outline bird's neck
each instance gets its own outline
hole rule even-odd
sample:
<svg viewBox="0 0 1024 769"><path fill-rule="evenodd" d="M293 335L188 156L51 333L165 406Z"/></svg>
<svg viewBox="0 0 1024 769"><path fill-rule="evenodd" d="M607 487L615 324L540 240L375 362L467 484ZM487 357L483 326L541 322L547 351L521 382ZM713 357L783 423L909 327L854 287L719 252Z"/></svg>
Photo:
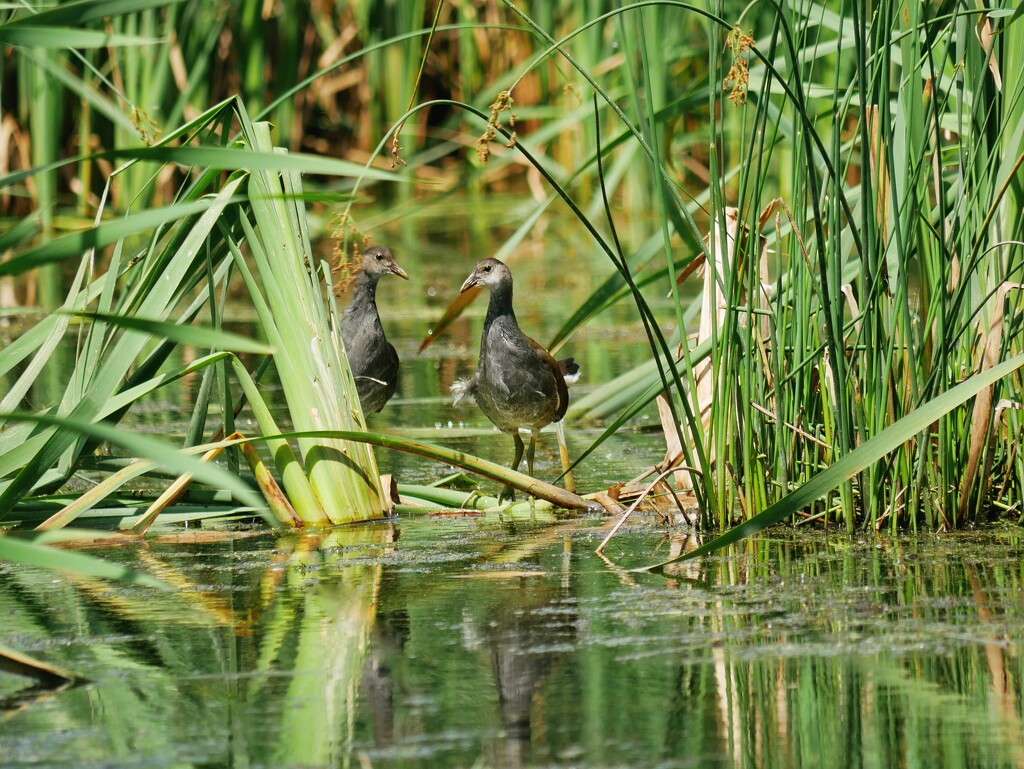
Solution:
<svg viewBox="0 0 1024 769"><path fill-rule="evenodd" d="M488 308L484 324L485 329L489 328L498 318L508 318L517 325L512 303L513 291L511 283L504 283L494 287L491 291Z"/></svg>
<svg viewBox="0 0 1024 769"><path fill-rule="evenodd" d="M361 271L356 276L353 288L352 301L352 306L368 305L376 311L375 298L376 290L379 276L371 275Z"/></svg>

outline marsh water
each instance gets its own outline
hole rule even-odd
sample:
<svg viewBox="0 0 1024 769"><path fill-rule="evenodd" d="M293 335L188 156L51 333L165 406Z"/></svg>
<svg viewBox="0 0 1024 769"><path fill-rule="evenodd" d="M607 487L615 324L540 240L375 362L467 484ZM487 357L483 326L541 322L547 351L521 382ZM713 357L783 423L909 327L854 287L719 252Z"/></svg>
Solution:
<svg viewBox="0 0 1024 769"><path fill-rule="evenodd" d="M0 643L72 670L87 681L52 691L0 671L0 767L808 767L1023 767L1024 539L1019 528L888 539L782 527L732 550L656 574L636 570L694 546L695 534L677 521L638 516L616 535L602 557L593 552L611 524L603 515L564 518L540 511L532 515L404 515L392 521L307 536L276 536L257 526L163 528L144 542L96 543L90 551L162 579L172 591L117 585L0 564ZM506 462L512 446L472 408L454 409L445 394L453 378L471 372L484 305L474 307L420 357L415 350L488 243L452 216L429 222L434 239L395 225L391 242L413 281L384 283L378 292L385 323L405 362L399 395L371 424ZM553 220L541 240L524 243L514 258L517 314L527 333L545 341L612 270L577 233ZM625 306L604 314L562 348L584 365L583 392L645 359L643 332ZM581 466L577 483L587 491L630 478L662 457L653 408ZM174 434L184 431L195 381L133 415L135 429ZM407 483L432 483L450 472L413 458L381 452L380 468ZM538 455L538 475L557 476L554 443L547 432ZM601 426L572 424L567 437L574 452L590 444ZM233 330L245 332L249 320L239 307Z"/></svg>
<svg viewBox="0 0 1024 769"><path fill-rule="evenodd" d="M5 569L0 605L4 642L78 671L91 682L59 692L14 690L8 678L0 725L1 765L8 767L794 767L1018 767L1024 765L1021 719L1022 542L1017 531L916 538L884 544L778 531L750 546L658 576L628 570L688 545L685 534L642 522L616 537L604 560L593 553L607 523L596 517L557 522L514 523L472 518L419 519L310 537L276 538L264 532L172 534L103 553L165 579L177 587L169 594Z"/></svg>

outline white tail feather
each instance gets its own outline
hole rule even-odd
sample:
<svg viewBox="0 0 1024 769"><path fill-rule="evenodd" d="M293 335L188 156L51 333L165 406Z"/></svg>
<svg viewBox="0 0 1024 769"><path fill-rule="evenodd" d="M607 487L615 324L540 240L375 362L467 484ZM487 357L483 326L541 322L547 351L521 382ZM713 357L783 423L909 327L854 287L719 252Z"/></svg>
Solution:
<svg viewBox="0 0 1024 769"><path fill-rule="evenodd" d="M467 379L457 379L451 386L450 390L453 397L453 405L458 406L467 400L475 402L474 394L475 394L476 379L475 377Z"/></svg>

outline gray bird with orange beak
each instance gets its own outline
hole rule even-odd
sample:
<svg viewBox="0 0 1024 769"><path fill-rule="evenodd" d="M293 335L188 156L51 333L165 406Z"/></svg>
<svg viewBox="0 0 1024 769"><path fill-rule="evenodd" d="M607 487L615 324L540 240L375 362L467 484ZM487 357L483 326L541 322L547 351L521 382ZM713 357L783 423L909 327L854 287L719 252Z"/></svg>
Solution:
<svg viewBox="0 0 1024 769"><path fill-rule="evenodd" d="M519 433L520 428L529 429L532 435L526 452L529 474L533 475L536 443L542 428L563 418L568 406L568 384L578 379L579 367L571 358L557 361L538 343L523 333L518 324L513 307L513 279L509 268L496 258L480 260L460 289L460 293L479 285L489 290L490 298L481 338L478 370L470 379L457 381L452 387L456 406L466 397L472 397L493 424L513 438L515 453L511 468L517 471L523 457L524 445ZM513 492L507 485L500 496L511 499Z"/></svg>

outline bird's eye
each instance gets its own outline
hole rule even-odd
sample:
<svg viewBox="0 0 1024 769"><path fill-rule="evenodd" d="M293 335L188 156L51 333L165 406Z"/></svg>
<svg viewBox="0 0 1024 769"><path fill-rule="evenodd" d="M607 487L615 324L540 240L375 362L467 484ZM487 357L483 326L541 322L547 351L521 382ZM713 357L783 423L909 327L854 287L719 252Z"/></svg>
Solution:
<svg viewBox="0 0 1024 769"><path fill-rule="evenodd" d="M379 261L383 261L385 259L384 258L383 254L378 253L375 258Z"/></svg>
<svg viewBox="0 0 1024 769"><path fill-rule="evenodd" d="M488 273L490 272L492 268L488 265L483 268L483 272Z"/></svg>

